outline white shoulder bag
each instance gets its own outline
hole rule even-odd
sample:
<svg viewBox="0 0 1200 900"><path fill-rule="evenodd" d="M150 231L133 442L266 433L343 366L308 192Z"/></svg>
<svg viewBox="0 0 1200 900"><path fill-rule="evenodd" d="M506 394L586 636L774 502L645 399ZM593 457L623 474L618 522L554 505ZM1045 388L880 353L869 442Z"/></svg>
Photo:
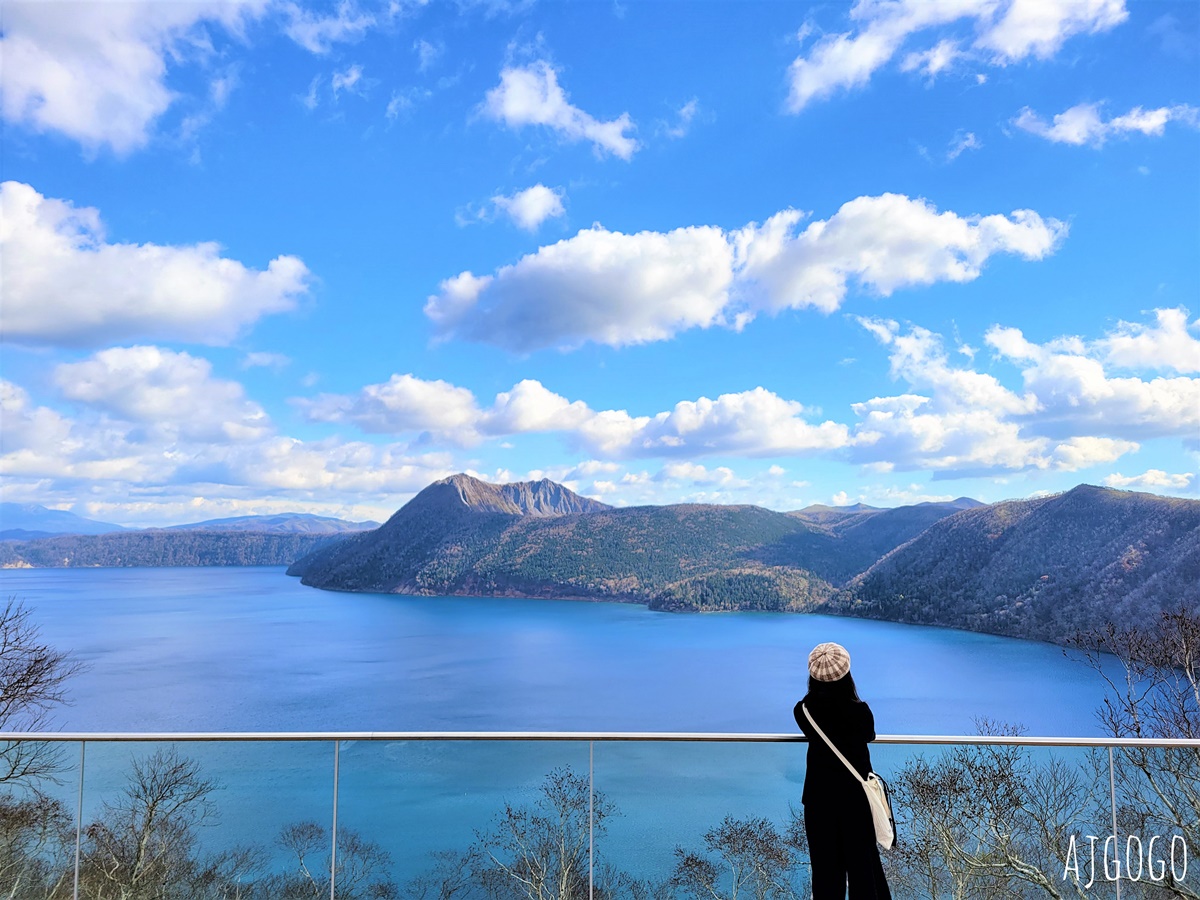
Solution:
<svg viewBox="0 0 1200 900"><path fill-rule="evenodd" d="M885 850L893 848L895 840L895 822L890 807L886 783L872 771L865 780L819 727L805 706L801 705L805 716L816 733L862 785L870 806L877 842Z"/></svg>

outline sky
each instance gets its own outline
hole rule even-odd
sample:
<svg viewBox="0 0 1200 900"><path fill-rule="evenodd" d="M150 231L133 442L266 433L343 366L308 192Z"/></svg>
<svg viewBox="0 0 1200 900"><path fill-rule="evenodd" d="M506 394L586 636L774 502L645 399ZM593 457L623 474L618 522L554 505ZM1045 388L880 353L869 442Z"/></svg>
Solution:
<svg viewBox="0 0 1200 900"><path fill-rule="evenodd" d="M967 496L986 502L1045 495L1084 483L1200 498L1200 4L1146 0L864 0L855 3L436 0L5 2L0 30L0 343L0 474L3 497L135 527L290 511L381 521L430 482L463 471L497 483L547 477L616 506L684 502L749 503L784 511L817 503L889 506Z"/></svg>

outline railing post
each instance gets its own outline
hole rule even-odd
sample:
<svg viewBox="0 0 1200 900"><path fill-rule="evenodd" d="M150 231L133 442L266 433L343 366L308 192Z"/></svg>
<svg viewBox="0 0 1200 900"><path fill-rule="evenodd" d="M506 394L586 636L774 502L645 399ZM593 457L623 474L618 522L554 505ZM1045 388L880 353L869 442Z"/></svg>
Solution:
<svg viewBox="0 0 1200 900"><path fill-rule="evenodd" d="M336 880L337 832L338 802L339 772L339 763L340 741L335 739L333 794L332 837L330 871L330 900L335 900Z"/></svg>
<svg viewBox="0 0 1200 900"><path fill-rule="evenodd" d="M82 816L84 781L84 769L86 741L80 741L80 749L79 784L77 802L77 818L76 843L74 861L74 877L73 900L78 900L79 892L82 822Z"/></svg>
<svg viewBox="0 0 1200 900"><path fill-rule="evenodd" d="M1117 817L1117 810L1115 790L1115 772L1113 747L1109 746L1108 751L1110 774L1110 795L1112 815L1112 824L1114 844L1114 853L1119 855L1119 843ZM1121 898L1120 875L1120 864L1118 859L1117 865L1116 894L1117 900ZM1105 869L1107 873L1107 859L1105 855Z"/></svg>
<svg viewBox="0 0 1200 900"><path fill-rule="evenodd" d="M589 900L593 900L594 882L594 741L589 741L589 864Z"/></svg>

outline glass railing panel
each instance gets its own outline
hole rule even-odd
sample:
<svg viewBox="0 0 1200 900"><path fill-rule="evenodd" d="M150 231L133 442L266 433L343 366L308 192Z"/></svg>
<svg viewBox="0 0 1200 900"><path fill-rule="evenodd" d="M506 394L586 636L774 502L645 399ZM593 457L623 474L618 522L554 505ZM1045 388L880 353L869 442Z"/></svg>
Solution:
<svg viewBox="0 0 1200 900"><path fill-rule="evenodd" d="M1105 880L1098 857L1094 869L1090 851L1112 831L1107 752L1084 747L1051 747L996 744L959 744L930 746L875 745L872 749L874 767L885 776L892 791L899 840L896 848L883 856L886 870L896 896L998 899L1062 896L1104 898L1116 896L1116 885Z"/></svg>
<svg viewBox="0 0 1200 900"><path fill-rule="evenodd" d="M327 893L333 807L333 741L281 742L148 741L144 742L87 742L85 760L79 897L157 897L149 885L161 885L161 896L193 899L284 896L294 883L311 888L305 896L324 885Z"/></svg>
<svg viewBox="0 0 1200 900"><path fill-rule="evenodd" d="M80 744L68 742L2 741L0 745L0 896L22 897L26 900L44 900L70 894L73 884L79 781Z"/></svg>
<svg viewBox="0 0 1200 900"><path fill-rule="evenodd" d="M1122 881L1122 897L1200 896L1200 746L1187 747L1119 747L1113 749L1113 781L1116 800L1116 827L1108 830L1115 836L1105 855L1109 874L1119 870Z"/></svg>
<svg viewBox="0 0 1200 900"><path fill-rule="evenodd" d="M734 869L757 864L770 879L801 897L807 897L807 854L799 818L805 745L797 742L607 741L594 744L594 767L598 806L605 814L596 827L596 872L607 896L662 896L663 889L673 884L677 896L709 896L706 878L719 896L732 896ZM747 868L737 894L755 897L760 886ZM772 888L763 896L788 896Z"/></svg>
<svg viewBox="0 0 1200 900"><path fill-rule="evenodd" d="M426 898L491 896L536 897L542 884L548 896L560 896L549 884L567 884L569 895L587 897L588 855L588 742L525 740L399 740L342 742L340 754L338 839L339 887L356 878L357 896L376 896L367 890L397 890L405 896Z"/></svg>

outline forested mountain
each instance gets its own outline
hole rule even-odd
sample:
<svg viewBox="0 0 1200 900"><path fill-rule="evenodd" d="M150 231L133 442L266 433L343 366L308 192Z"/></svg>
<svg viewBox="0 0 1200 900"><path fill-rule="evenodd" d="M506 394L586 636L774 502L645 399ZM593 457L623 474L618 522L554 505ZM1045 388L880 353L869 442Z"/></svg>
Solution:
<svg viewBox="0 0 1200 900"><path fill-rule="evenodd" d="M807 526L789 516L756 507L687 505L612 509L548 482L495 486L461 475L431 484L378 529L314 553L288 569L309 585L340 590L435 594L475 594L624 599L654 604L659 594L690 579L747 570L768 581L783 577L775 568L754 562L751 551ZM805 573L788 573L790 590L754 595L774 608L809 604L809 591L796 589ZM672 607L695 605L694 595L682 588L678 597L665 594L661 602ZM831 592L821 581L816 594L822 599ZM572 511L551 515L546 509L550 499L554 508Z"/></svg>
<svg viewBox="0 0 1200 900"><path fill-rule="evenodd" d="M325 534L146 530L97 535L63 535L35 540L0 542L0 567L111 567L134 566L158 567L181 566L272 566L287 565L340 536Z"/></svg>
<svg viewBox="0 0 1200 900"><path fill-rule="evenodd" d="M754 558L768 565L785 565L811 570L837 586L863 571L886 553L920 534L932 524L963 509L982 505L975 501L962 498L946 503L927 503L890 509L881 509L857 505L853 507L812 507L789 514L812 527L797 531L761 548L753 554Z"/></svg>
<svg viewBox="0 0 1200 900"><path fill-rule="evenodd" d="M1200 502L1082 485L1064 494L1032 500L1006 502L960 512L929 527L919 537L889 553L856 578L830 604L827 611L912 623L946 625L991 633L1058 641L1112 621L1124 627L1154 621L1159 611L1186 608L1200 611Z"/></svg>

